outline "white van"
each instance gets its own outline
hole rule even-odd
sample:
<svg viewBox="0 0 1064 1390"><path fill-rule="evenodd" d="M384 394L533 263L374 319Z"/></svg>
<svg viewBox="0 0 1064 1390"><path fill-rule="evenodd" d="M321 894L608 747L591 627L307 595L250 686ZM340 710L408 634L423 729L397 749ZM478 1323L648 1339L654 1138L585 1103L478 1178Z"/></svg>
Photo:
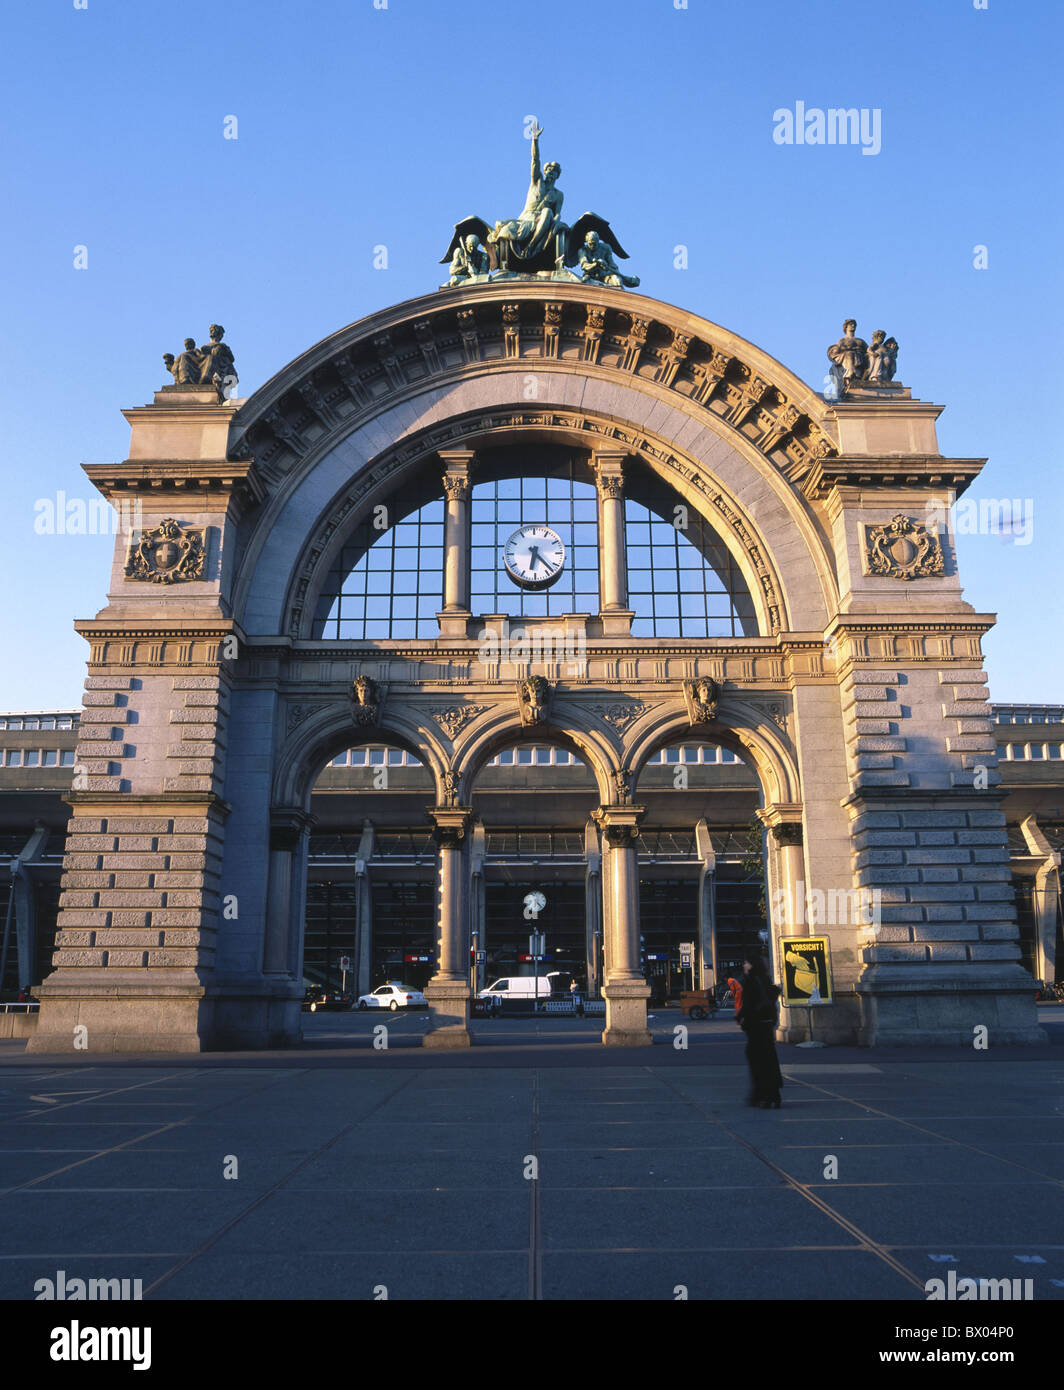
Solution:
<svg viewBox="0 0 1064 1390"><path fill-rule="evenodd" d="M551 981L545 977L519 976L498 979L477 995L477 999L516 999L524 1001L531 1001L537 999L543 1001L551 997Z"/></svg>

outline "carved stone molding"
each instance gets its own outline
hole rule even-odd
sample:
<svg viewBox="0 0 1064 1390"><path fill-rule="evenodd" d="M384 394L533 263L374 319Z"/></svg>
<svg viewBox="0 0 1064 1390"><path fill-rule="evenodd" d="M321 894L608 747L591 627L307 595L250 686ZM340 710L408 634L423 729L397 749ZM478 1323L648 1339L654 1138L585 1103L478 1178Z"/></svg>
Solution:
<svg viewBox="0 0 1064 1390"><path fill-rule="evenodd" d="M599 702L588 704L589 710L618 732L622 732L646 713L649 707L643 701L619 701L609 703Z"/></svg>
<svg viewBox="0 0 1064 1390"><path fill-rule="evenodd" d="M864 524L864 539L865 573L904 581L941 575L944 571L944 559L940 540L936 531L930 531L923 523L898 513L887 523L875 526Z"/></svg>
<svg viewBox="0 0 1064 1390"><path fill-rule="evenodd" d="M158 526L146 529L135 536L129 547L124 573L127 579L168 584L204 579L206 528L185 527L171 518L165 518Z"/></svg>
<svg viewBox="0 0 1064 1390"><path fill-rule="evenodd" d="M290 703L287 708L286 727L286 733L291 733L297 726L316 714L329 707L325 702L309 703Z"/></svg>
<svg viewBox="0 0 1064 1390"><path fill-rule="evenodd" d="M432 716L453 742L462 728L488 709L487 705L471 704L453 705L445 707L435 707L430 710Z"/></svg>
<svg viewBox="0 0 1064 1390"><path fill-rule="evenodd" d="M741 357L723 342L732 336L687 314L655 316L651 300L634 305L631 295L583 286L552 285L549 298L534 287L511 284L506 289L483 286L475 304L426 303L384 328L346 330L321 346L287 382L251 398L236 413L230 449L249 448L269 479L276 479L311 449L320 450L319 421L339 438L365 413L381 410L389 393L399 399L423 390L426 383L462 375L479 362L521 365L534 357L562 370L614 372L627 379L644 377L717 418L723 431L737 431L794 481L838 450L820 422L828 418L823 402L788 373L780 378L752 347L740 345ZM313 376L310 392L302 391L303 379ZM528 331L538 321L540 332Z"/></svg>

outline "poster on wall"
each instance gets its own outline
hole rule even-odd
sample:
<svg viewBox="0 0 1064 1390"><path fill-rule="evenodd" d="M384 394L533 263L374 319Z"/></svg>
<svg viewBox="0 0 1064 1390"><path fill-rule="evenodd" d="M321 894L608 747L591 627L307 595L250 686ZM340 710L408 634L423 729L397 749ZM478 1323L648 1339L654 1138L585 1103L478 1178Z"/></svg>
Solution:
<svg viewBox="0 0 1064 1390"><path fill-rule="evenodd" d="M782 973L783 1003L787 1006L810 1006L833 1003L829 940L825 937L780 937L779 942L779 958Z"/></svg>

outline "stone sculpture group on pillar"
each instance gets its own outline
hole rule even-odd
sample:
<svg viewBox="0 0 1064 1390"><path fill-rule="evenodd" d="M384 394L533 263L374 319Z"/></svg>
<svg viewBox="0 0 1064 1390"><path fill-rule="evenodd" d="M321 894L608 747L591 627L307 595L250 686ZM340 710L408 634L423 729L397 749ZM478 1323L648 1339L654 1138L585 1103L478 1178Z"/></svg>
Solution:
<svg viewBox="0 0 1064 1390"><path fill-rule="evenodd" d="M163 353L164 364L173 377L175 385L195 387L202 386L214 387L220 400L227 399L238 383L233 352L223 340L225 329L217 324L210 324L209 329L210 342L197 348L195 338L185 338L183 351L178 355Z"/></svg>
<svg viewBox="0 0 1064 1390"><path fill-rule="evenodd" d="M556 186L562 169L554 160L542 166L538 144L543 129L536 123L531 130L531 178L524 206L519 216L497 220L493 226L480 217L470 216L455 224L452 240L440 263L450 263L448 287L483 281L493 276L530 275L619 287L637 287L640 279L622 274L613 257L628 258L606 219L587 211L570 227L562 220L563 192ZM574 274L571 267L579 265L582 276Z"/></svg>
<svg viewBox="0 0 1064 1390"><path fill-rule="evenodd" d="M843 336L826 350L832 364L830 374L835 385L837 395L841 396L852 384L887 385L893 381L897 368L898 342L881 329L874 332L871 346L856 335L856 321L848 318L843 325Z"/></svg>

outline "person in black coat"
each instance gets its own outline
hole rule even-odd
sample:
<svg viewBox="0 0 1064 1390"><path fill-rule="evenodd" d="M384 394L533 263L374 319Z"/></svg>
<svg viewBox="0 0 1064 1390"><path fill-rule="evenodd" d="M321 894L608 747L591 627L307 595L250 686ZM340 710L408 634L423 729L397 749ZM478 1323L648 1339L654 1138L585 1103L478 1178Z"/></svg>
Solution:
<svg viewBox="0 0 1064 1390"><path fill-rule="evenodd" d="M737 1018L747 1037L746 1054L751 1076L751 1093L747 1103L762 1108L781 1108L780 1090L783 1084L774 1042L777 1006L780 990L770 979L764 962L759 959L744 961L742 1004Z"/></svg>

